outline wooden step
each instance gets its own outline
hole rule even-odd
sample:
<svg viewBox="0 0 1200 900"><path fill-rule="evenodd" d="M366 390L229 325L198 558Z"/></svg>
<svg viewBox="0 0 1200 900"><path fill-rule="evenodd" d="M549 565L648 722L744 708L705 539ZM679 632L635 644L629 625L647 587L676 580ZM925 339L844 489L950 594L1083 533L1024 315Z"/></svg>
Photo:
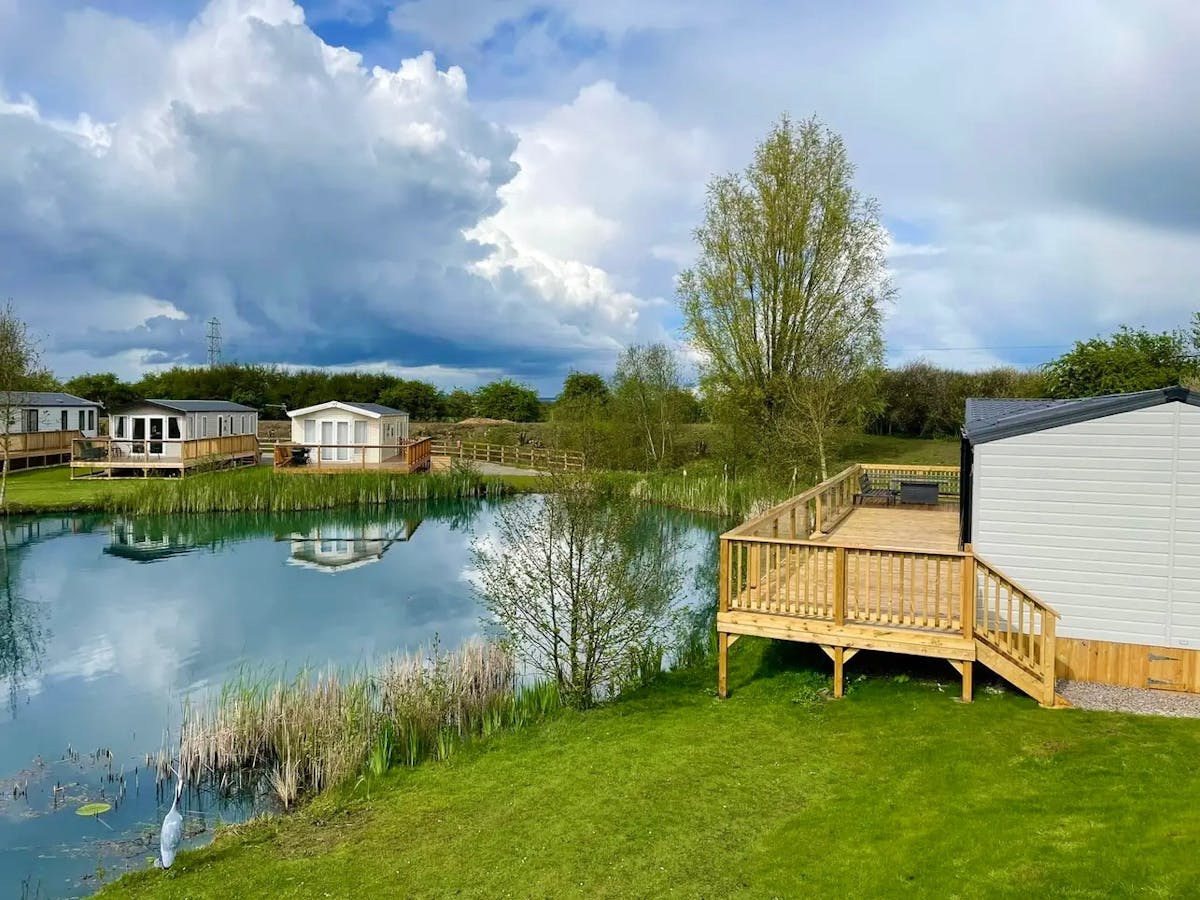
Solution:
<svg viewBox="0 0 1200 900"><path fill-rule="evenodd" d="M1051 705L1044 702L1046 686L1042 679L1032 674L981 639L975 638L976 659L993 671L1044 706ZM1059 695L1055 694L1054 706L1058 706ZM1063 704L1070 706L1069 702L1062 698Z"/></svg>

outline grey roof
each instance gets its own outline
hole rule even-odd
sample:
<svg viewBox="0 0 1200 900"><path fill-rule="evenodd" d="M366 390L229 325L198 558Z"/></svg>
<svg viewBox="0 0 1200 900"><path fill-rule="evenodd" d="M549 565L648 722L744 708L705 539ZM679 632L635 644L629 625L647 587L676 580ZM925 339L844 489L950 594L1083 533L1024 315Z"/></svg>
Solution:
<svg viewBox="0 0 1200 900"><path fill-rule="evenodd" d="M14 402L22 405L43 407L90 406L100 407L99 403L63 392L44 392L30 391L13 393Z"/></svg>
<svg viewBox="0 0 1200 900"><path fill-rule="evenodd" d="M351 407L367 412L383 416L404 415L404 411L398 410L381 404L373 403L364 403L345 401L341 401L343 405Z"/></svg>
<svg viewBox="0 0 1200 900"><path fill-rule="evenodd" d="M1181 387L1173 387L1140 392L1065 400L992 400L972 398L967 400L964 435L973 445L1151 407L1171 402L1181 402L1200 407L1200 394Z"/></svg>
<svg viewBox="0 0 1200 900"><path fill-rule="evenodd" d="M127 404L125 408L129 408L143 404L155 405L171 410L184 413L203 412L258 412L254 408L229 401L221 400L185 400L163 399L146 399L140 403Z"/></svg>

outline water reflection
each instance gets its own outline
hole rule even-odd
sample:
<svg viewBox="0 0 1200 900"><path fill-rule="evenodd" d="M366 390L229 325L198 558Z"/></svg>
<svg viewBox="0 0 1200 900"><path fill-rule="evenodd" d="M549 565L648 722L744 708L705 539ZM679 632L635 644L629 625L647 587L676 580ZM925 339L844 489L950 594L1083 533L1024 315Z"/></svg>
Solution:
<svg viewBox="0 0 1200 900"><path fill-rule="evenodd" d="M494 510L484 501L399 506L391 510L177 517L64 516L4 522L0 527L0 682L6 697L0 708L0 898L19 891L23 878L47 896L78 895L95 887L80 880L99 867L111 873L143 864L147 854L139 836L155 828L165 812L144 769L146 753L173 747L183 698L214 689L243 670L288 676L302 667L358 666L395 652L415 651L437 639L449 649L479 634L481 610L470 593L470 535L494 528ZM125 776L126 800L100 823L74 815L75 807L116 789L89 756L97 748L111 749L114 771ZM190 797L185 815L198 828L243 816L247 811L210 796ZM679 527L696 528L695 555L703 558L716 525L680 518Z"/></svg>
<svg viewBox="0 0 1200 900"><path fill-rule="evenodd" d="M384 522L359 524L334 523L315 526L306 532L294 532L288 537L291 547L290 564L329 574L337 574L380 561L393 544L409 542L422 521L418 517Z"/></svg>

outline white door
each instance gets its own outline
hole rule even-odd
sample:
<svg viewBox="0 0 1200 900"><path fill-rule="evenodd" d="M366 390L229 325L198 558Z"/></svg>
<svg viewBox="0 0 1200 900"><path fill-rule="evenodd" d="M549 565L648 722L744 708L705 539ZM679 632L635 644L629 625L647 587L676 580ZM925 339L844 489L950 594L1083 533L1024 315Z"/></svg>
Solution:
<svg viewBox="0 0 1200 900"><path fill-rule="evenodd" d="M321 438L321 445L320 455L322 460L332 460L334 457L334 423L329 420L323 420L320 422Z"/></svg>
<svg viewBox="0 0 1200 900"><path fill-rule="evenodd" d="M347 446L350 442L350 423L344 420L339 420L336 422L337 444L337 460L341 461L345 461L349 459L349 447Z"/></svg>

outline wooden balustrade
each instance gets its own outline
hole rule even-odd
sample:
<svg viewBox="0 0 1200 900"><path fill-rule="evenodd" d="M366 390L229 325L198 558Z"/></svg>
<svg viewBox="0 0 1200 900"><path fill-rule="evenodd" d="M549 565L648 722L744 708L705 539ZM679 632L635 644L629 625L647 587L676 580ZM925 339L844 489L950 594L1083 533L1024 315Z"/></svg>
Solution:
<svg viewBox="0 0 1200 900"><path fill-rule="evenodd" d="M960 632L962 628L962 554L891 550L872 548L846 548L845 601L846 621L868 624L885 624Z"/></svg>
<svg viewBox="0 0 1200 900"><path fill-rule="evenodd" d="M275 468L338 472L350 470L385 469L413 472L428 468L431 452L431 438L424 437L411 440L401 440L389 443L337 443L333 444L280 442L274 446L273 459Z"/></svg>
<svg viewBox="0 0 1200 900"><path fill-rule="evenodd" d="M871 488L876 489L894 490L900 480L915 480L933 482L939 484L939 497L943 500L956 500L960 494L960 471L958 466L861 464L859 468L869 477Z"/></svg>
<svg viewBox="0 0 1200 900"><path fill-rule="evenodd" d="M861 467L853 465L824 482L752 518L731 532L736 535L797 539L801 540L830 531L851 511L857 491L857 482Z"/></svg>
<svg viewBox="0 0 1200 900"><path fill-rule="evenodd" d="M975 555L974 583L975 591L975 637L1025 673L1031 679L1041 682L1044 703L1053 705L1054 699L1056 624L1059 614L986 561Z"/></svg>
<svg viewBox="0 0 1200 900"><path fill-rule="evenodd" d="M146 463L168 465L194 464L208 460L237 456L251 456L258 453L258 440L255 434L243 434L194 439L105 437L87 438L75 437L71 442L72 464L129 464Z"/></svg>
<svg viewBox="0 0 1200 900"><path fill-rule="evenodd" d="M431 454L516 467L566 471L583 471L585 467L585 457L581 452L474 442L468 442L443 439L437 439L432 442Z"/></svg>
<svg viewBox="0 0 1200 900"><path fill-rule="evenodd" d="M429 466L431 455L432 440L428 438L420 438L408 443L404 448L406 464L410 472L422 470Z"/></svg>
<svg viewBox="0 0 1200 900"><path fill-rule="evenodd" d="M0 440L6 444L9 457L21 455L64 454L69 452L74 439L81 437L79 430L56 430L5 434L0 434Z"/></svg>

